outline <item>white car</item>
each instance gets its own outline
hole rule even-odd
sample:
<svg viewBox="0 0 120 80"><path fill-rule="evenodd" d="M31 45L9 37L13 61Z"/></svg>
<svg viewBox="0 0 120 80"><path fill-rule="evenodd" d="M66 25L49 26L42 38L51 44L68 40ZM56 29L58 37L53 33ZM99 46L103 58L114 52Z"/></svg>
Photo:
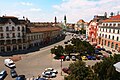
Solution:
<svg viewBox="0 0 120 80"><path fill-rule="evenodd" d="M58 73L58 71L52 68L46 68L45 71L50 71L56 74Z"/></svg>
<svg viewBox="0 0 120 80"><path fill-rule="evenodd" d="M56 74L50 71L44 71L42 74L43 77L48 78L52 78L56 77Z"/></svg>
<svg viewBox="0 0 120 80"><path fill-rule="evenodd" d="M4 80L4 79L7 75L7 71L6 70L2 70L0 73L0 80Z"/></svg>
<svg viewBox="0 0 120 80"><path fill-rule="evenodd" d="M14 60L9 59L5 59L4 62L5 65L10 68L15 68L16 67L14 62L12 61Z"/></svg>

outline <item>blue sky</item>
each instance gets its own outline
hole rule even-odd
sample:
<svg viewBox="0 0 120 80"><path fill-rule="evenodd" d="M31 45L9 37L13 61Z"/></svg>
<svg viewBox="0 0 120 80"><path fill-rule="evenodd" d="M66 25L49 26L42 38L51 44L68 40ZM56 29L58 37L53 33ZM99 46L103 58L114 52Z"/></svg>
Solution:
<svg viewBox="0 0 120 80"><path fill-rule="evenodd" d="M95 15L104 15L104 12L107 12L109 17L110 12L114 12L114 14L117 14L118 11L120 11L120 1L118 0L0 0L0 16L4 15L11 16L15 16L19 18L22 18L23 16L27 17L30 21L35 22L45 22L54 21L54 17L56 16L59 22L63 21L63 18L65 14L67 17L67 21L70 23L74 23L78 21L79 19L83 19L85 21L89 22L94 16Z"/></svg>

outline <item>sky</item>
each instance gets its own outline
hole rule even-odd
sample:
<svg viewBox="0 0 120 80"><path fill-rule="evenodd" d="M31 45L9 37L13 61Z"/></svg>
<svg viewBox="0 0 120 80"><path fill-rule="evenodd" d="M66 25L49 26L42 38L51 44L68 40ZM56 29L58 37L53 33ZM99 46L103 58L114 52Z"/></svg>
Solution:
<svg viewBox="0 0 120 80"><path fill-rule="evenodd" d="M86 22L88 22L93 19L94 15L98 15L103 16L106 11L109 17L111 12L112 12L116 15L120 10L120 0L0 0L0 16L6 15L7 16L14 16L20 18L20 19L24 17L29 19L32 22L53 22L56 15L58 23L59 22L64 21L64 16L66 15L68 24L69 23L75 23L79 20L82 19Z"/></svg>

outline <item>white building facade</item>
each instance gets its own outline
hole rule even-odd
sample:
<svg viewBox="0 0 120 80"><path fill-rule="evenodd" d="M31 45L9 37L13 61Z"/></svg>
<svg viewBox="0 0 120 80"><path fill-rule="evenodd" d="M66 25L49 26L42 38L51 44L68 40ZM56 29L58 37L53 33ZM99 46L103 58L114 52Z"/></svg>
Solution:
<svg viewBox="0 0 120 80"><path fill-rule="evenodd" d="M18 20L18 18L10 16L2 16L4 17L0 17L0 52L8 52L13 51L26 49L27 47L26 48L25 38L24 40L26 32L26 27L25 20Z"/></svg>
<svg viewBox="0 0 120 80"><path fill-rule="evenodd" d="M116 51L120 52L120 15L116 15L118 16L114 16L108 19L104 20L102 24L100 26L99 24L98 37L98 44L99 44L104 47L106 47L112 50L118 50Z"/></svg>

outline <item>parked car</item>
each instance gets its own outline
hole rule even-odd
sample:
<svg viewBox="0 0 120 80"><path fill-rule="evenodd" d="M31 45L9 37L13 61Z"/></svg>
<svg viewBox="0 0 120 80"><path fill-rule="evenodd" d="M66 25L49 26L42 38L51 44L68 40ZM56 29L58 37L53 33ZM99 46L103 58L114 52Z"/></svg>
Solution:
<svg viewBox="0 0 120 80"><path fill-rule="evenodd" d="M48 80L44 78L38 78L40 79L35 79L38 80Z"/></svg>
<svg viewBox="0 0 120 80"><path fill-rule="evenodd" d="M65 67L66 68L62 68L62 71L65 73L70 74L70 72L69 68Z"/></svg>
<svg viewBox="0 0 120 80"><path fill-rule="evenodd" d="M100 51L102 50L105 51L105 48L96 48Z"/></svg>
<svg viewBox="0 0 120 80"><path fill-rule="evenodd" d="M68 44L68 42L64 42L64 44Z"/></svg>
<svg viewBox="0 0 120 80"><path fill-rule="evenodd" d="M58 71L52 68L46 68L45 71L50 71L56 74L58 73Z"/></svg>
<svg viewBox="0 0 120 80"><path fill-rule="evenodd" d="M81 56L82 60L88 60L86 56Z"/></svg>
<svg viewBox="0 0 120 80"><path fill-rule="evenodd" d="M26 80L25 75L20 75L16 77L16 80Z"/></svg>
<svg viewBox="0 0 120 80"><path fill-rule="evenodd" d="M56 74L50 71L44 71L42 74L43 77L48 78L52 78L56 77Z"/></svg>
<svg viewBox="0 0 120 80"><path fill-rule="evenodd" d="M105 51L110 54L111 54L113 53L109 50Z"/></svg>
<svg viewBox="0 0 120 80"><path fill-rule="evenodd" d="M65 60L69 61L70 60L70 56L66 56L65 59Z"/></svg>
<svg viewBox="0 0 120 80"><path fill-rule="evenodd" d="M74 61L76 61L76 57L74 56L73 56L70 58Z"/></svg>
<svg viewBox="0 0 120 80"><path fill-rule="evenodd" d="M14 60L9 59L5 59L4 62L5 65L10 68L15 68L16 67L14 62L12 61Z"/></svg>
<svg viewBox="0 0 120 80"><path fill-rule="evenodd" d="M11 69L10 72L12 78L14 78L18 76L16 71L13 69Z"/></svg>
<svg viewBox="0 0 120 80"><path fill-rule="evenodd" d="M4 79L7 75L7 71L6 70L2 70L0 73L0 80L4 80Z"/></svg>

